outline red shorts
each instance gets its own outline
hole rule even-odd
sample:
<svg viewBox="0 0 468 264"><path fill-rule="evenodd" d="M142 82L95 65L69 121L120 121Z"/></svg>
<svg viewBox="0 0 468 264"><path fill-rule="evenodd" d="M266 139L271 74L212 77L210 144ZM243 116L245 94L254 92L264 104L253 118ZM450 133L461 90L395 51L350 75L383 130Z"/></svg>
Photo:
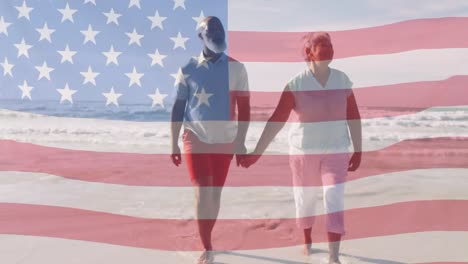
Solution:
<svg viewBox="0 0 468 264"><path fill-rule="evenodd" d="M185 156L185 159L192 183L197 186L224 186L229 169L230 164L233 157L233 147L231 143L225 144L208 144L201 141L198 138L191 130L185 130L183 136L183 140Z"/></svg>

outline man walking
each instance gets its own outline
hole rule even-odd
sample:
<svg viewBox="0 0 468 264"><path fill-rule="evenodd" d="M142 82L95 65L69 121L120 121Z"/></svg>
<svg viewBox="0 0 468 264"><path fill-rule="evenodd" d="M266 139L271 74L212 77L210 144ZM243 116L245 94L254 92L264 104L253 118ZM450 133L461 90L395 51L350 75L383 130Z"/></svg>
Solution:
<svg viewBox="0 0 468 264"><path fill-rule="evenodd" d="M196 263L209 263L213 261L211 235L219 212L222 188L226 180L231 161L235 153L238 167L242 156L246 150L244 144L250 116L250 107L247 72L243 64L228 57L224 52L226 48L225 31L221 22L217 17L208 17L199 24L199 37L204 45L200 58L191 60L187 65L183 67L177 79L177 94L171 117L172 152L171 157L173 163L177 166L181 165L182 158L178 140L182 124L184 125L183 142L185 157L191 180L195 190L195 204L198 229L203 246L205 250Z"/></svg>

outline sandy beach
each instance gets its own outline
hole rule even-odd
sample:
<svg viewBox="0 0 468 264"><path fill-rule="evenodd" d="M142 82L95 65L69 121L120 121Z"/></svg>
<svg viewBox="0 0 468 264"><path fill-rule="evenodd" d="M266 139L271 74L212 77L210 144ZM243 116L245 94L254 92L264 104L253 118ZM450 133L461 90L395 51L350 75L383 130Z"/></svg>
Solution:
<svg viewBox="0 0 468 264"><path fill-rule="evenodd" d="M2 258L8 263L128 263L137 259L139 263L192 263L200 253L194 221L193 192L189 185L181 184L170 187L119 182L113 180L85 180L72 177L65 170L63 175L37 171L9 171L3 167L0 186L3 226L13 231L9 233L4 230L0 240ZM350 212L346 226L349 231L342 244L342 263L421 263L443 261L466 261L468 256L463 247L468 243L467 215L453 211L436 212L444 208L425 205L458 201L465 207L464 201L468 200L465 161L467 156L465 135L468 129L462 123L450 120L441 113L422 112L414 115L367 120L363 124L364 144L366 151L380 151L410 140L406 147L385 153L394 158L384 163L380 155L371 155L363 162L366 171L345 183L345 209ZM327 245L321 220L316 223L314 253L311 257L302 257L299 233L294 227L294 204L291 187L286 180L282 184L269 186L267 182L226 186L223 193L219 227L214 232L214 241L221 249L216 255L216 263L323 263L327 255ZM165 123L116 121L49 117L39 115L2 110L1 114L3 122L9 124L0 130L3 141L71 151L84 150L94 153L124 152L128 153L164 155L168 150L169 133ZM172 222L175 233L155 232L161 227L146 225L147 234L141 232L143 223L164 218ZM287 154L286 133L282 133L268 150L269 156ZM287 163L277 164L266 158L262 166L279 168L284 178L289 180ZM252 148L263 124L254 123L249 133L248 146ZM165 160L154 164L158 175L170 174L173 170ZM65 208L77 220L91 214L98 222L88 223L83 220L70 221L63 214ZM48 156L48 160L76 162L62 152L61 156ZM250 172L233 166L231 177L241 177ZM382 208L383 212L407 212L372 215L374 208ZM411 139L438 136L435 140L411 141ZM50 213L36 214L41 207L46 205ZM40 226L51 221L55 224L42 231ZM316 217L323 217L323 208L318 205ZM180 168L176 177L185 177L185 168ZM233 219L240 221L238 228L229 223ZM130 225L140 229L122 231ZM22 216L17 223L5 223ZM7 160L8 152L3 151L2 159ZM4 211L16 204L17 210ZM38 159L36 166L48 161ZM128 223L123 225L109 225L109 223ZM424 166L417 168L416 160ZM71 226L78 231L65 230ZM56 219L49 219L60 212ZM386 171L387 166L395 171ZM168 244L171 239L177 244Z"/></svg>

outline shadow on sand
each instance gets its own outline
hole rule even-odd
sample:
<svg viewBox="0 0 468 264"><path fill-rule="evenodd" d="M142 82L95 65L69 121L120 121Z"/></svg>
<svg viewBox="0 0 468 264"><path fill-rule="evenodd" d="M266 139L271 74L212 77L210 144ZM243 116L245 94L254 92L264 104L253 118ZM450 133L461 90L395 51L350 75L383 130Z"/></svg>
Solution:
<svg viewBox="0 0 468 264"><path fill-rule="evenodd" d="M282 264L310 264L310 261L297 261L270 257L260 256L252 254L248 254L235 252L226 251L224 252L220 252L215 255L227 255L236 256L242 258L247 258L255 260L267 261L268 262ZM363 262L367 263L384 264L404 264L404 262L400 262L382 259L370 258L348 254L341 254L341 256L346 257L354 258L357 262L352 262L349 264L355 264ZM318 253L326 253L329 251L317 249L313 249L312 255ZM214 262L214 264L225 264L222 262ZM345 264L346 262L342 263Z"/></svg>

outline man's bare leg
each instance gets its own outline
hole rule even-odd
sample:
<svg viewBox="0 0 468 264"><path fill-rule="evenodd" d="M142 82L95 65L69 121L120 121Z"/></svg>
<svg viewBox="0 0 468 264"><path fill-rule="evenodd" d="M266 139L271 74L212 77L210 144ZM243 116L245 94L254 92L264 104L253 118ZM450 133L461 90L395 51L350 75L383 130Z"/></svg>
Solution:
<svg viewBox="0 0 468 264"><path fill-rule="evenodd" d="M216 187L208 186L206 187L196 187L195 191L196 195L196 199L197 221L199 232L203 246L205 250L199 258L198 263L209 263L212 261L213 255L212 251L213 249L211 241L211 237L219 212L222 187Z"/></svg>
<svg viewBox="0 0 468 264"><path fill-rule="evenodd" d="M341 234L328 232L329 250L329 264L341 264L341 262L339 260L339 251L341 238Z"/></svg>
<svg viewBox="0 0 468 264"><path fill-rule="evenodd" d="M304 243L303 254L307 256L311 254L312 240L311 234L312 232L312 228L308 228L303 230L304 234Z"/></svg>
<svg viewBox="0 0 468 264"><path fill-rule="evenodd" d="M214 225L215 224L211 223L215 221L211 217L211 213L213 205L211 191L211 187L207 187L195 186L195 203L197 218L197 223L200 236L202 244L205 250L212 250L211 237L211 232Z"/></svg>
<svg viewBox="0 0 468 264"><path fill-rule="evenodd" d="M210 187L210 193L211 197L210 204L210 210L209 215L210 213L210 219L209 224L210 234L211 234L215 224L216 223L220 208L220 204L222 187L218 187L214 186L215 187Z"/></svg>

